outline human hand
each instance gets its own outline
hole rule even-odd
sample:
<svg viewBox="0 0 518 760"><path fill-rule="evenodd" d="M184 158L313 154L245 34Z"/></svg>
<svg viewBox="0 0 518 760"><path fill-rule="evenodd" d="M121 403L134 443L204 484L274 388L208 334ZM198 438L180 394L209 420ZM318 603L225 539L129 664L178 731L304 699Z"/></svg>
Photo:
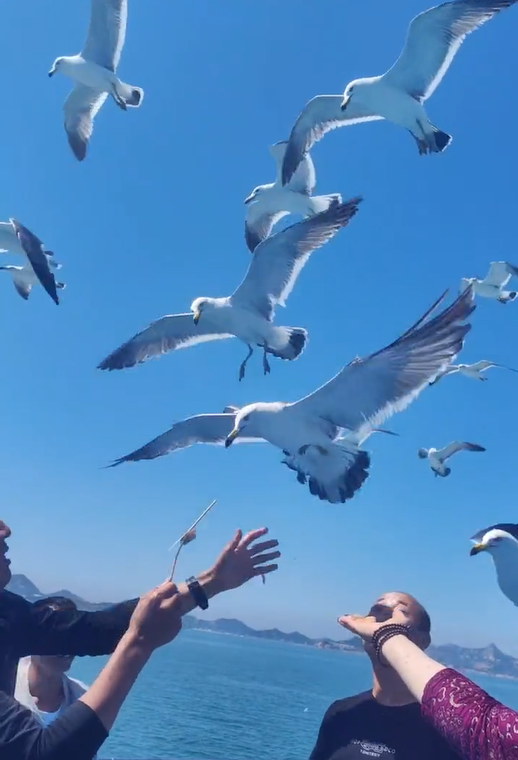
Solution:
<svg viewBox="0 0 518 760"><path fill-rule="evenodd" d="M268 551L275 549L278 545L278 541L274 539L256 543L257 539L263 536L268 532L267 527L248 532L244 537L242 531L238 530L231 541L225 547L208 573L212 580L212 585L216 593L233 589L241 586L252 578L260 575L264 576L278 569L278 564L265 564L280 557L280 551Z"/></svg>
<svg viewBox="0 0 518 760"><path fill-rule="evenodd" d="M182 624L183 601L175 584L166 581L141 597L131 617L128 629L128 635L136 640L147 649L151 651L173 640L181 630Z"/></svg>
<svg viewBox="0 0 518 760"><path fill-rule="evenodd" d="M354 634L358 635L365 641L370 642L375 632L381 628L390 625L397 624L409 627L409 619L403 609L396 607L392 612L392 616L387 620L379 623L373 615L362 616L360 615L343 615L338 618L339 624Z"/></svg>

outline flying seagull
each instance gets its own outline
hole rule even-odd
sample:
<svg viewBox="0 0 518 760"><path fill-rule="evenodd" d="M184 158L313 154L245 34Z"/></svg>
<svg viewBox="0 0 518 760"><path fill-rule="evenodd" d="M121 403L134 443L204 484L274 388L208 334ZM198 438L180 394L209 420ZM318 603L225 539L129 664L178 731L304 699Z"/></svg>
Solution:
<svg viewBox="0 0 518 760"><path fill-rule="evenodd" d="M99 370L113 370L127 368L173 350L212 340L236 337L248 345L248 354L240 366L239 379L243 380L246 364L253 353L253 343L263 349L263 368L265 374L271 372L266 353L291 361L300 355L306 345L307 331L301 328L273 326L275 305L284 305L302 268L312 252L334 237L356 214L361 198L355 198L344 203L334 202L327 210L289 227L264 240L255 250L245 278L231 296L220 298L199 297L192 302L191 313L167 315L156 321L118 348L98 365Z"/></svg>
<svg viewBox="0 0 518 760"><path fill-rule="evenodd" d="M275 182L256 187L244 201L248 206L245 224L245 238L248 248L252 252L262 240L269 235L274 225L282 218L290 213L308 217L327 209L334 200L341 202L342 198L339 194L312 197L316 184L316 175L313 162L308 153L304 156L291 180L286 186L282 186L281 173L283 160L287 145L287 141L282 141L270 146L270 152L275 161L277 174Z"/></svg>
<svg viewBox="0 0 518 760"><path fill-rule="evenodd" d="M10 265L0 266L0 270L9 272L12 278L15 289L24 300L28 300L31 291L33 286L39 283L39 281L35 274L33 269L28 263L23 266ZM57 263L49 256L49 267L52 269L60 269L62 265ZM60 282L55 283L57 289L65 289L65 284Z"/></svg>
<svg viewBox="0 0 518 760"><path fill-rule="evenodd" d="M518 277L518 267L504 261L498 262L491 262L488 273L483 280L475 278L462 278L460 289L462 290L468 286L472 286L474 293L479 296L496 300L500 303L505 304L510 301L514 301L518 295L517 291L508 291L504 290L512 276Z"/></svg>
<svg viewBox="0 0 518 760"><path fill-rule="evenodd" d="M422 459L428 459L431 468L434 472L436 476L446 477L450 475L451 469L443 464L452 456L460 451L483 452L487 450L480 445L467 442L453 442L444 448L439 450L434 448L426 449L421 447L418 451L418 457Z"/></svg>
<svg viewBox="0 0 518 760"><path fill-rule="evenodd" d="M443 78L465 37L501 10L514 4L517 0L454 0L434 7L417 15L410 23L404 47L395 64L384 75L359 79L350 82L342 95L320 95L309 101L298 118L291 133L283 164L282 176L284 185L288 183L305 153L330 130L362 122L385 119L407 129L416 141L420 154L442 152L451 141L451 136L435 127L426 114L423 104L433 93Z"/></svg>
<svg viewBox="0 0 518 760"><path fill-rule="evenodd" d="M486 371L490 368L502 368L514 372L518 372L518 370L486 360L482 360L472 364L452 364L440 372L435 379L430 382L430 385L434 385L443 377L450 374L459 373L471 378L481 381L485 381L489 378L482 376L482 372Z"/></svg>
<svg viewBox="0 0 518 760"><path fill-rule="evenodd" d="M52 269L58 269L62 266L54 261L52 252L45 249L41 240L26 227L12 217L8 222L0 222L0 253L11 252L25 257L27 263L22 267L6 266L0 268L11 272L16 289L26 300L28 296L27 287L30 281L31 287L38 281L57 305L59 305L59 299L57 293L57 286Z"/></svg>
<svg viewBox="0 0 518 760"><path fill-rule="evenodd" d="M471 292L467 290L433 319L421 319L392 344L365 358L356 358L327 383L306 397L294 403L255 403L241 408L231 407L223 414L199 415L174 424L171 429L136 451L115 461L110 466L116 466L124 462L155 458L197 443L223 444L228 448L232 443L266 441L283 451L300 482L307 482L311 493L328 502L337 503L351 499L367 478L370 461L369 454L357 447L371 430L393 414L403 410L427 387L429 380L461 350L465 336L472 327L465 321L475 308ZM347 433L352 433L356 440L347 442Z"/></svg>
<svg viewBox="0 0 518 760"><path fill-rule="evenodd" d="M140 107L145 93L141 88L123 83L116 74L125 40L127 20L127 0L91 0L91 15L87 38L81 54L59 57L54 62L48 74L51 78L57 71L74 80L75 85L64 105L64 124L70 146L77 159L82 162L86 156L87 146L93 130L93 121L108 96L112 96L116 104L124 111L129 107Z"/></svg>
<svg viewBox="0 0 518 760"><path fill-rule="evenodd" d="M488 552L492 557L496 571L498 584L502 592L514 605L518 606L518 525L511 523L502 523L493 525L478 532L470 539L474 544L470 552L471 557L482 552Z"/></svg>

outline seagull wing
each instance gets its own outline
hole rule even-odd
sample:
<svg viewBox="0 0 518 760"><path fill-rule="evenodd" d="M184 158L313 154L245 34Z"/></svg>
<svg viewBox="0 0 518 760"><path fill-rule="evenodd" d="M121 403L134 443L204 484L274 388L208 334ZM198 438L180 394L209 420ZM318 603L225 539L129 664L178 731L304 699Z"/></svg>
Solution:
<svg viewBox="0 0 518 760"><path fill-rule="evenodd" d="M356 213L361 199L356 198L344 203L333 202L328 209L291 226L265 239L255 250L245 278L231 297L233 305L243 304L258 311L264 318L271 321L274 314L275 304L285 305L285 300L293 288L298 275L312 252L330 240Z"/></svg>
<svg viewBox="0 0 518 760"><path fill-rule="evenodd" d="M127 20L127 0L91 0L91 11L90 22L86 41L82 53L82 57L114 72L118 65L125 39Z"/></svg>
<svg viewBox="0 0 518 760"><path fill-rule="evenodd" d="M393 414L406 408L441 370L448 366L462 348L464 338L472 325L463 323L474 310L472 291L468 290L456 299L448 308L413 331L408 331L392 344L364 359L356 360L345 367L331 380L311 394L292 405L302 414L327 420L339 427L357 430L361 433L382 422Z"/></svg>
<svg viewBox="0 0 518 760"><path fill-rule="evenodd" d="M140 332L113 352L98 365L98 369L105 370L112 370L128 368L154 357L158 357L173 350L188 347L202 342L233 337L229 334L221 334L215 328L211 328L210 320L206 315L199 325L194 324L192 312L183 314L167 315L152 323L144 330Z"/></svg>
<svg viewBox="0 0 518 760"><path fill-rule="evenodd" d="M497 12L512 5L517 0L455 0L432 8L417 15L410 24L402 53L392 68L388 70L384 76L387 83L406 91L418 100L422 101L430 97L440 83L466 36L491 18Z"/></svg>
<svg viewBox="0 0 518 760"><path fill-rule="evenodd" d="M290 182L299 165L313 145L318 141L328 132L338 127L347 126L367 121L379 120L383 118L369 112L352 100L345 111L341 110L344 95L320 95L309 101L297 119L290 135L284 158L282 172L282 182L284 186Z"/></svg>
<svg viewBox="0 0 518 760"><path fill-rule="evenodd" d="M269 236L273 227L282 217L286 216L289 212L282 210L274 212L265 208L260 199L249 204L245 224L245 239L247 246L252 253L265 238Z"/></svg>
<svg viewBox="0 0 518 760"><path fill-rule="evenodd" d="M451 443L441 450L437 450L434 454L441 462L444 462L456 453L462 451L483 452L487 450L483 447L469 442L460 442L456 441Z"/></svg>
<svg viewBox="0 0 518 760"><path fill-rule="evenodd" d="M175 451L186 448L198 443L219 445L224 444L226 438L234 428L235 414L231 413L225 414L214 414L198 415L176 423L167 431L139 449L113 462L109 467L114 467L124 462L154 459ZM246 437L239 436L235 441L236 443L257 442L264 440L254 436L251 424L247 429Z"/></svg>
<svg viewBox="0 0 518 760"><path fill-rule="evenodd" d="M458 366L454 365L449 365L442 370L438 372L434 379L430 381L429 385L433 385L440 381L446 375L458 372L459 370Z"/></svg>
<svg viewBox="0 0 518 760"><path fill-rule="evenodd" d="M45 253L44 246L40 239L24 226L12 218L11 221L21 245L38 280L48 294L57 305L59 305L55 279L49 265L49 261Z"/></svg>
<svg viewBox="0 0 518 760"><path fill-rule="evenodd" d="M23 268L20 268L20 271L12 271L12 277L14 286L17 292L24 300L28 300L32 287L32 283L25 277L23 272Z"/></svg>
<svg viewBox="0 0 518 760"><path fill-rule="evenodd" d="M487 360L482 360L480 361L469 365L469 369L479 372L481 372L491 367L495 367L500 366Z"/></svg>
<svg viewBox="0 0 518 760"><path fill-rule="evenodd" d="M69 144L76 158L81 162L86 156L87 146L93 130L93 122L95 117L107 98L107 93L98 91L80 84L76 84L63 105L64 115L64 125L67 135Z"/></svg>
<svg viewBox="0 0 518 760"><path fill-rule="evenodd" d="M309 195L313 194L316 184L316 173L313 161L309 154L305 154L296 169L287 186L291 191ZM274 159L276 164L277 182L282 182L282 168L287 147L289 143L288 141L281 141L270 147L270 152Z"/></svg>
<svg viewBox="0 0 518 760"><path fill-rule="evenodd" d="M496 287L502 287L506 285L510 278L512 271L509 271L510 266L507 262L501 261L499 262L491 262L489 270L484 280L484 284Z"/></svg>

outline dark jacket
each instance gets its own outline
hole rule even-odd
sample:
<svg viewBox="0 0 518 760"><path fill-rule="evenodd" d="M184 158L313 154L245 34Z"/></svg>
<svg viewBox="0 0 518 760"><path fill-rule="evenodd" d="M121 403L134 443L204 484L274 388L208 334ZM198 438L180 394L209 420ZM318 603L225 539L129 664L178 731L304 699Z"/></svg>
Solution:
<svg viewBox="0 0 518 760"><path fill-rule="evenodd" d="M107 736L107 732L93 711L80 701L65 710L62 715L46 728L42 728L30 711L18 704L12 697L19 658L26 655L52 655L67 654L79 656L111 654L126 630L138 600L127 601L98 612L34 610L33 605L19 596L3 590L0 594L0 759L5 760L75 760L88 760L94 756Z"/></svg>

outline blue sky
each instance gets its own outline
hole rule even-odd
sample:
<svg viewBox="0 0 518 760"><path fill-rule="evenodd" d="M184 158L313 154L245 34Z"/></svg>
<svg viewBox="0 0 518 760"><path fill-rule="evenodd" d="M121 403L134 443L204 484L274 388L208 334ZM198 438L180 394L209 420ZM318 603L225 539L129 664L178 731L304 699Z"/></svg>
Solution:
<svg viewBox="0 0 518 760"><path fill-rule="evenodd" d="M365 610L381 591L399 587L415 594L431 609L437 640L482 645L491 640L518 654L518 611L498 592L490 557L469 558L469 535L496 521L516 521L517 376L494 369L485 385L457 376L424 393L415 404L386 423L402 437L373 436L371 476L358 496L345 506L322 503L298 484L273 447L195 448L162 459L105 470L102 466L138 447L186 416L259 400L295 400L332 376L345 362L386 345L407 329L447 286L455 291L462 276L484 276L491 259L516 261L516 105L515 91L517 11L512 8L469 37L427 107L432 121L455 138L445 154L420 158L409 134L387 123L360 125L330 133L313 150L319 193L363 194L365 201L349 228L311 257L277 322L309 329L309 347L295 364L272 360L272 375L264 378L258 355L250 362L245 382L237 383L237 369L247 350L237 340L199 346L125 372L104 374L94 368L107 353L162 314L186 310L196 295L228 295L240 281L250 260L243 238L244 199L255 185L272 180L275 171L267 146L286 137L301 108L314 94L340 92L352 77L382 73L400 52L409 20L427 5L419 1L332 3L324 15L317 4L292 0L171 2L131 3L127 40L119 72L123 79L146 89L142 108L123 113L109 100L99 115L85 164L74 162L62 125L62 103L71 86L64 77L46 78L54 57L81 49L88 22L89 3L54 0L52 5L21 0L2 4L3 135L1 208L34 230L62 263L67 288L58 309L39 288L27 304L17 296L7 275L1 278L0 323L2 346L2 516L12 527L13 571L26 573L46 591L65 586L91 599L116 599L143 592L166 576L171 556L166 549L213 497L218 503L183 556L179 575L202 570L237 526L245 530L264 525L282 542L282 568L264 587L258 582L213 602L211 615L236 615L252 625L298 629L311 634L342 635L334 620L339 613ZM518 305L479 301L462 361L485 359L518 366L516 343ZM415 454L418 446L443 446L453 439L473 440L487 447L487 453L457 456L450 479L436 479Z"/></svg>

